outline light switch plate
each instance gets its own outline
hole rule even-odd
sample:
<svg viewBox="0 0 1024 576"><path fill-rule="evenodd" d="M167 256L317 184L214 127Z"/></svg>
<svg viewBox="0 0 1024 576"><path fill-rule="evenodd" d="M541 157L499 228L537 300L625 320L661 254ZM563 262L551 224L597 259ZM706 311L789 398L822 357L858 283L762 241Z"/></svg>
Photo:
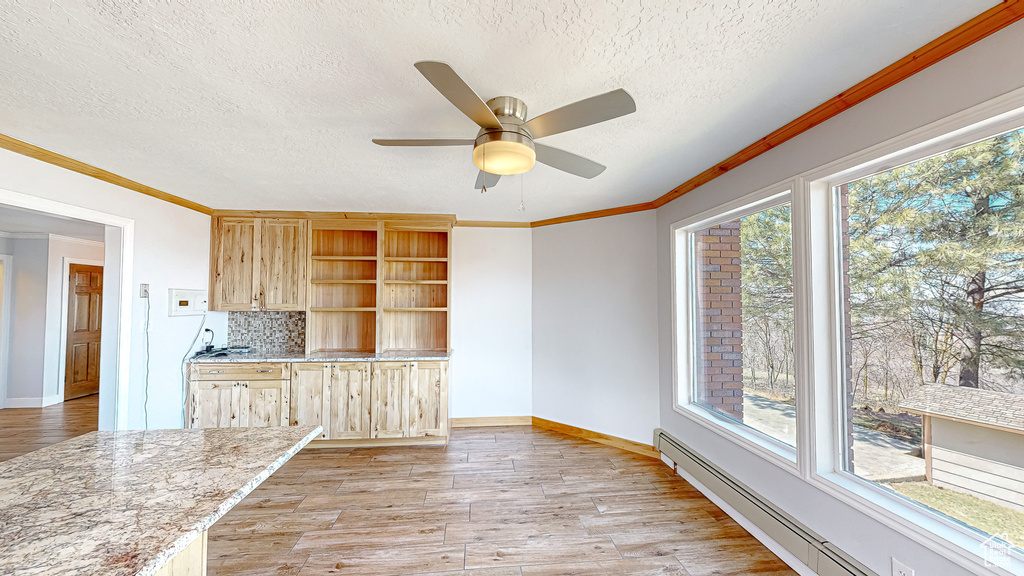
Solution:
<svg viewBox="0 0 1024 576"><path fill-rule="evenodd" d="M896 558L892 558L892 576L915 576L915 571L898 560Z"/></svg>

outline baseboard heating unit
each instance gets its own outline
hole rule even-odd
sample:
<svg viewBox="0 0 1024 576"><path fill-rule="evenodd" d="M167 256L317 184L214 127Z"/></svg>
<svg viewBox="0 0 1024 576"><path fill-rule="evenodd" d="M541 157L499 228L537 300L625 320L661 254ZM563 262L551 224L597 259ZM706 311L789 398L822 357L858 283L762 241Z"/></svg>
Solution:
<svg viewBox="0 0 1024 576"><path fill-rule="evenodd" d="M733 508L815 573L821 576L878 576L876 574L809 529L691 449L661 428L654 431L654 447L687 473Z"/></svg>

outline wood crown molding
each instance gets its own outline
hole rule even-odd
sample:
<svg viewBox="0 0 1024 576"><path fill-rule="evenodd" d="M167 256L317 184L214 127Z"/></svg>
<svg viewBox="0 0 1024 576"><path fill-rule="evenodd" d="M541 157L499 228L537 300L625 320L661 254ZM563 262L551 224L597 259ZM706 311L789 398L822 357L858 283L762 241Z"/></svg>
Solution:
<svg viewBox="0 0 1024 576"><path fill-rule="evenodd" d="M206 206L162 191L131 180L94 166L8 136L0 133L0 147L19 154L29 157L121 187L161 200L208 215L213 214L213 209Z"/></svg>
<svg viewBox="0 0 1024 576"><path fill-rule="evenodd" d="M431 214L348 212L289 211L243 210L213 210L211 215L215 217L242 218L276 218L310 220L332 220L377 221L381 220L398 222L409 221L443 224L455 224L456 218L454 214Z"/></svg>
<svg viewBox="0 0 1024 576"><path fill-rule="evenodd" d="M481 227L504 228L531 228L531 222L518 222L496 221L477 221L457 220L454 225L457 227Z"/></svg>
<svg viewBox="0 0 1024 576"><path fill-rule="evenodd" d="M535 221L530 223L486 221L456 221L452 214L449 221L457 226L476 227L539 227L656 209L736 168L923 70L1024 18L1024 0L1004 0L999 4L925 45L714 166L706 170L653 201ZM349 213L216 210L122 177L107 171L5 135L0 134L0 147L30 157L156 198L209 215L225 216L306 217L299 214L309 215L313 218L381 218L395 220L414 218L422 219L425 215Z"/></svg>

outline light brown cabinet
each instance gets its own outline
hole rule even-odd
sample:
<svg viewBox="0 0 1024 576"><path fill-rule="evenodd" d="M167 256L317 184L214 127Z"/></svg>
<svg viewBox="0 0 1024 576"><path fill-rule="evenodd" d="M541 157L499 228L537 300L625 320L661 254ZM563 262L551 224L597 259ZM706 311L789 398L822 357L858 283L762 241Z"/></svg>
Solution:
<svg viewBox="0 0 1024 576"><path fill-rule="evenodd" d="M324 430L321 439L357 439L370 437L370 372L369 363L363 362L328 364L308 362L292 364L291 382L294 398L291 405L290 425L322 425Z"/></svg>
<svg viewBox="0 0 1024 576"><path fill-rule="evenodd" d="M275 426L282 425L323 426L322 440L353 441L376 439L387 441L406 439L444 438L449 434L448 411L448 361L412 362L375 362L299 362L290 364L226 363L192 364L189 371L189 390L186 425L190 428Z"/></svg>
<svg viewBox="0 0 1024 576"><path fill-rule="evenodd" d="M211 238L211 273L209 309L220 311L245 311L262 310L297 311L305 309L306 282L306 220L296 219L214 217Z"/></svg>

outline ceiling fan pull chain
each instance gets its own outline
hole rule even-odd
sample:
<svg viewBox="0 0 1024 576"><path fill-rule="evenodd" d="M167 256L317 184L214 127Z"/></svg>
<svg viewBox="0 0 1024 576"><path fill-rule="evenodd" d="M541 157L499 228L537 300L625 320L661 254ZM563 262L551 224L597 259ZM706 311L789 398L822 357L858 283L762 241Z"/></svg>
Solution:
<svg viewBox="0 0 1024 576"><path fill-rule="evenodd" d="M521 200L518 210L521 212L525 212L524 190L524 186L523 182L525 174L520 174Z"/></svg>
<svg viewBox="0 0 1024 576"><path fill-rule="evenodd" d="M482 157L483 171L486 172L486 148L482 148ZM487 191L486 182L486 176L481 186L481 195Z"/></svg>

